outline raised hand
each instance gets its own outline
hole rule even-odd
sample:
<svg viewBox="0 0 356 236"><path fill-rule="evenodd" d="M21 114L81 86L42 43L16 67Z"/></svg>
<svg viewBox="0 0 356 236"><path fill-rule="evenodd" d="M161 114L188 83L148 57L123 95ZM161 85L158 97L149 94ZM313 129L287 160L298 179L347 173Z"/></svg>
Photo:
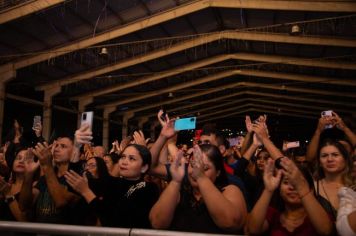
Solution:
<svg viewBox="0 0 356 236"><path fill-rule="evenodd" d="M133 135L134 143L139 145L146 146L146 142L145 137L142 131L140 129L139 131L135 131Z"/></svg>
<svg viewBox="0 0 356 236"><path fill-rule="evenodd" d="M85 174L85 173L81 176L72 170L65 172L65 175L64 175L67 182L73 189L82 195L86 193L87 191L91 191L90 190L88 183L88 180Z"/></svg>
<svg viewBox="0 0 356 236"><path fill-rule="evenodd" d="M93 139L92 134L92 130L91 132L89 124L84 123L78 130L76 130L75 134L74 145L78 147L80 147L84 144L90 144L92 139Z"/></svg>
<svg viewBox="0 0 356 236"><path fill-rule="evenodd" d="M168 139L172 137L176 134L176 131L174 129L174 119L170 119L167 113L164 118L165 119L162 119L162 115L164 114L163 110L160 110L157 115L159 121L162 127L161 131L161 135L162 135Z"/></svg>
<svg viewBox="0 0 356 236"><path fill-rule="evenodd" d="M276 175L274 174L275 170L274 162L272 159L268 159L264 170L263 179L264 181L265 189L271 192L272 192L278 187L281 180L282 172L282 170L278 170L276 171Z"/></svg>
<svg viewBox="0 0 356 236"><path fill-rule="evenodd" d="M38 161L35 162L33 158L34 157L30 158L30 157L26 159L24 163L25 174L34 174L37 169L39 168L40 164L40 162ZM31 153L34 154L32 149L29 149L29 152L33 152Z"/></svg>
<svg viewBox="0 0 356 236"><path fill-rule="evenodd" d="M247 132L250 132L248 133L252 132L252 124L250 116L247 115L245 118L245 123Z"/></svg>
<svg viewBox="0 0 356 236"><path fill-rule="evenodd" d="M254 131L257 136L258 139L261 140L266 139L264 138L269 138L268 130L266 124L263 122L258 122L254 124L252 124L252 131Z"/></svg>
<svg viewBox="0 0 356 236"><path fill-rule="evenodd" d="M43 128L41 123L37 123L35 127L33 127L33 129L37 137L43 136L42 135L42 130Z"/></svg>
<svg viewBox="0 0 356 236"><path fill-rule="evenodd" d="M39 163L42 166L52 166L52 159L51 146L47 146L49 145L45 142L43 143L37 143L37 144L34 149L32 149L33 154L38 157Z"/></svg>
<svg viewBox="0 0 356 236"><path fill-rule="evenodd" d="M174 181L180 183L181 183L184 177L185 173L185 160L183 156L183 152L181 150L179 151L178 151L171 164L170 168L170 172L172 177L172 181Z"/></svg>
<svg viewBox="0 0 356 236"><path fill-rule="evenodd" d="M190 159L190 164L193 169L191 176L194 180L196 180L201 177L205 175L204 171L203 154L199 146L197 145L196 144L193 148L193 156L191 160Z"/></svg>
<svg viewBox="0 0 356 236"><path fill-rule="evenodd" d="M320 132L322 132L325 128L325 126L332 124L332 121L330 117L324 116L325 117L320 117L318 121L317 131L318 130Z"/></svg>
<svg viewBox="0 0 356 236"><path fill-rule="evenodd" d="M343 130L347 127L346 125L343 121L341 117L338 116L340 115L336 114L338 113L332 112L333 116L332 115L332 120L333 126L335 126L339 129L343 131L345 131Z"/></svg>
<svg viewBox="0 0 356 236"><path fill-rule="evenodd" d="M310 188L308 183L301 172L293 161L286 157L283 157L280 163L282 167L282 172L285 178L287 178L289 183L293 186L300 195L303 195L309 191L310 191Z"/></svg>

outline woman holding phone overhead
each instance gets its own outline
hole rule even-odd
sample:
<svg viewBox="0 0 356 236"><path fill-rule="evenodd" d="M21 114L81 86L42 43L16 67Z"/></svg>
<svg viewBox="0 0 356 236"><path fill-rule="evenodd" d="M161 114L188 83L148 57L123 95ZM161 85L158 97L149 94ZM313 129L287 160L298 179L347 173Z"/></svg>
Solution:
<svg viewBox="0 0 356 236"><path fill-rule="evenodd" d="M223 165L223 159L218 148L209 144L204 144L200 146L195 146L193 156L187 168L182 152L178 153L170 167L170 174L172 179L150 212L150 220L153 228L195 232L218 233L235 232L239 232L244 224L247 213L246 206L242 193L235 185L229 185Z"/></svg>

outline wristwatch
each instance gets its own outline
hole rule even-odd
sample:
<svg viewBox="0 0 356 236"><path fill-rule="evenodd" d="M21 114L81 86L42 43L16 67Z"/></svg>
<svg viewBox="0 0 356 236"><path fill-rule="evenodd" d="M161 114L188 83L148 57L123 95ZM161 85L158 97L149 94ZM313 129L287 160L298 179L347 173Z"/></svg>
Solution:
<svg viewBox="0 0 356 236"><path fill-rule="evenodd" d="M4 201L5 203L9 204L15 200L16 200L15 196L13 194L12 196L6 197Z"/></svg>

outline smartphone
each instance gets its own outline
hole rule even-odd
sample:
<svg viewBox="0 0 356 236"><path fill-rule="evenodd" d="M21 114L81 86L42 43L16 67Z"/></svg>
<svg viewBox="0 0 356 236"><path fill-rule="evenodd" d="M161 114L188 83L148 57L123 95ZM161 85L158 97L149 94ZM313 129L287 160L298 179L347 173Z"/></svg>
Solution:
<svg viewBox="0 0 356 236"><path fill-rule="evenodd" d="M288 149L293 148L300 147L300 142L298 141L294 141L292 142L287 142L286 145L287 150Z"/></svg>
<svg viewBox="0 0 356 236"><path fill-rule="evenodd" d="M33 121L33 127L32 128L34 129L40 125L41 123L41 116L34 116Z"/></svg>
<svg viewBox="0 0 356 236"><path fill-rule="evenodd" d="M84 124L88 124L90 128L91 131L92 129L93 122L93 118L94 114L93 111L89 111L87 112L83 112L81 116L81 120L80 125L81 126Z"/></svg>
<svg viewBox="0 0 356 236"><path fill-rule="evenodd" d="M188 118L184 118L175 120L174 128L176 131L183 130L188 130L195 129L196 125L196 117L192 117Z"/></svg>
<svg viewBox="0 0 356 236"><path fill-rule="evenodd" d="M331 117L333 116L332 112L333 112L332 110L328 110L326 111L322 111L321 113L321 117ZM328 129L333 127L333 126L332 124L328 124L323 128Z"/></svg>

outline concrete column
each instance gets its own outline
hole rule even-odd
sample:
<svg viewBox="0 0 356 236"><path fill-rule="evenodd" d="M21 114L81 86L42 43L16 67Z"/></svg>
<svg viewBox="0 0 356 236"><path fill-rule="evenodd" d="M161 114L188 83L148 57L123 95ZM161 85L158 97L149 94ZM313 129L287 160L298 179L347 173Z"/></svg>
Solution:
<svg viewBox="0 0 356 236"><path fill-rule="evenodd" d="M44 138L47 140L49 140L51 130L52 112L52 97L57 94L61 91L61 87L55 87L44 91L44 98L43 117L43 129L42 133Z"/></svg>
<svg viewBox="0 0 356 236"><path fill-rule="evenodd" d="M5 85L4 83L0 83L0 144L2 144L2 137L3 125L4 111L5 95Z"/></svg>
<svg viewBox="0 0 356 236"><path fill-rule="evenodd" d="M104 109L103 116L103 138L102 143L103 147L107 150L109 150L109 139L110 119L110 114L117 109L115 108L117 107L108 107Z"/></svg>
<svg viewBox="0 0 356 236"><path fill-rule="evenodd" d="M5 83L13 78L17 77L16 76L16 70L13 69L13 65L11 64L5 64L7 65L0 67L3 69L1 70L0 71L0 144L2 144L2 139L3 125L4 113L5 93Z"/></svg>
<svg viewBox="0 0 356 236"><path fill-rule="evenodd" d="M150 128L150 136L151 140L156 140L155 137L155 130L158 125L160 125L159 121L157 120L156 120L152 122Z"/></svg>
<svg viewBox="0 0 356 236"><path fill-rule="evenodd" d="M147 121L148 123L149 117L143 117L139 119L138 122L138 128L141 130L143 130L143 126Z"/></svg>
<svg viewBox="0 0 356 236"><path fill-rule="evenodd" d="M77 123L77 127L81 126L80 125L81 115L81 113L85 111L85 107L89 104L93 102L93 97L85 97L87 98L80 99L78 102L78 112Z"/></svg>
<svg viewBox="0 0 356 236"><path fill-rule="evenodd" d="M126 112L128 113L125 113L123 117L122 128L122 139L126 138L128 134L128 120L134 116L134 113L130 112Z"/></svg>

